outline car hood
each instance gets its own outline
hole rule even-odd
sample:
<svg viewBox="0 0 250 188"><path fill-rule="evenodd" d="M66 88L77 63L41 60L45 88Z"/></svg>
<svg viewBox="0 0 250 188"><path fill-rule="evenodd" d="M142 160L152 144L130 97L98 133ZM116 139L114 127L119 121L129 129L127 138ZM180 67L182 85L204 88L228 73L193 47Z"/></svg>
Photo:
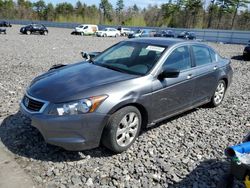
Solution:
<svg viewBox="0 0 250 188"><path fill-rule="evenodd" d="M77 63L77 64L65 66L65 67L50 71L34 79L31 84L27 91L28 94L36 98L44 100L55 103L62 102L66 102L69 100L75 100L79 99L83 97L91 97L89 96L84 96L84 92L89 89L93 89L98 87L102 87L106 85L111 84L116 82L123 81L137 77L139 77L135 75L127 74L116 71L99 66L88 63Z"/></svg>

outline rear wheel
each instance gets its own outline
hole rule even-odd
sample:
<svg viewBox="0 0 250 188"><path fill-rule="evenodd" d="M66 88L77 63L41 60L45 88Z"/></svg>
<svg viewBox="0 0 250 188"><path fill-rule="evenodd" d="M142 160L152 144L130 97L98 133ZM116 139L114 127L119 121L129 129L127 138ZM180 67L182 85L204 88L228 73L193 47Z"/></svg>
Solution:
<svg viewBox="0 0 250 188"><path fill-rule="evenodd" d="M104 132L102 138L102 142L106 147L115 152L118 153L122 152L126 150L133 144L135 140L138 135L141 128L141 115L139 111L136 107L131 106L127 106L119 110L112 115L107 125L104 130Z"/></svg>
<svg viewBox="0 0 250 188"><path fill-rule="evenodd" d="M226 84L224 80L220 80L217 85L217 87L211 100L209 104L211 105L209 106L215 107L219 106L222 102L224 98L226 90Z"/></svg>
<svg viewBox="0 0 250 188"><path fill-rule="evenodd" d="M104 35L103 33L103 37L107 37L107 36L106 32Z"/></svg>

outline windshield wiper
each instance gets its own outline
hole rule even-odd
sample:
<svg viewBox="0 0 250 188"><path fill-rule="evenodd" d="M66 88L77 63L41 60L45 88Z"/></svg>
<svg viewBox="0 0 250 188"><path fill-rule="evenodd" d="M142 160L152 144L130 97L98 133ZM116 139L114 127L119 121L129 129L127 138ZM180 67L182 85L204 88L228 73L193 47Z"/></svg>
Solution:
<svg viewBox="0 0 250 188"><path fill-rule="evenodd" d="M128 73L128 72L124 70L117 67L106 64L97 64L99 65L109 69L113 70L124 73Z"/></svg>
<svg viewBox="0 0 250 188"><path fill-rule="evenodd" d="M94 62L93 64L95 65L104 67L112 70L128 74L137 75L144 75L139 73L138 73L130 71L131 70L126 70L113 66L106 64L105 64Z"/></svg>

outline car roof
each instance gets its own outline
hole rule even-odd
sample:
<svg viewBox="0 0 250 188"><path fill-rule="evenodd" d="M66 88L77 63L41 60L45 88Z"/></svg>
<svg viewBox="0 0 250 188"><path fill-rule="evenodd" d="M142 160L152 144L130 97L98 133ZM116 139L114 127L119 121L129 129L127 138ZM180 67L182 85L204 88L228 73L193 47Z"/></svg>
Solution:
<svg viewBox="0 0 250 188"><path fill-rule="evenodd" d="M178 43L187 43L187 41L186 40L173 38L174 39L166 38L160 38L150 37L147 37L143 38L138 38L126 40L129 41L139 42L151 44L153 45L166 46L166 47L174 45Z"/></svg>

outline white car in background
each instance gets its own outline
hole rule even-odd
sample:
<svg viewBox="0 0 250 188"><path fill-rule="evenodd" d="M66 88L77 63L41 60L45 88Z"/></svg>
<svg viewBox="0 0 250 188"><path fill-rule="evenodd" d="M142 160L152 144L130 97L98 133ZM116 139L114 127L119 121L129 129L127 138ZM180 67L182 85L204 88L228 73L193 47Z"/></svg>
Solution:
<svg viewBox="0 0 250 188"><path fill-rule="evenodd" d="M112 28L106 28L103 30L98 30L100 31L96 32L96 36L103 37L116 37L120 36L120 31L116 30L118 29Z"/></svg>
<svg viewBox="0 0 250 188"><path fill-rule="evenodd" d="M128 36L129 34L133 34L134 33L130 28L126 28L118 27L117 31L118 30L119 30L122 37L123 36Z"/></svg>
<svg viewBox="0 0 250 188"><path fill-rule="evenodd" d="M87 35L91 35L95 34L98 30L98 26L97 25L87 24L83 24L81 25L77 25L79 26L75 27L75 34Z"/></svg>

